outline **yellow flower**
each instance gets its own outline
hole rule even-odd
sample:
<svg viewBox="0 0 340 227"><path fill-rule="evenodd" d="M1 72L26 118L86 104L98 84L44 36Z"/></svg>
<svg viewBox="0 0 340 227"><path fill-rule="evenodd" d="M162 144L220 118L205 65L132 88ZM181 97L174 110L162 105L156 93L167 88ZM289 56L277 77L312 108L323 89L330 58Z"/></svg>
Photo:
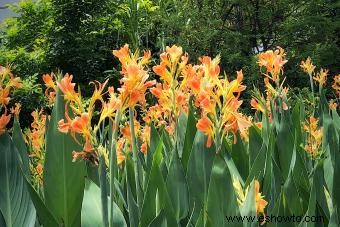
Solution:
<svg viewBox="0 0 340 227"><path fill-rule="evenodd" d="M319 73L315 73L317 74L312 78L316 81L319 82L320 85L324 85L326 82L327 78L328 70L321 69Z"/></svg>
<svg viewBox="0 0 340 227"><path fill-rule="evenodd" d="M307 120L303 126L304 129L307 134L307 143L304 148L310 154L312 158L316 158L320 153L319 149L322 142L322 135L323 131L322 127L320 128L318 128L318 120L312 116L311 116L308 121Z"/></svg>
<svg viewBox="0 0 340 227"><path fill-rule="evenodd" d="M300 67L304 70L303 71L310 75L312 75L313 71L314 73L315 66L314 66L310 57L309 57L305 60L307 61L301 61Z"/></svg>
<svg viewBox="0 0 340 227"><path fill-rule="evenodd" d="M336 93L340 98L340 74L339 74L335 76L334 75L333 81L334 79L334 84L333 82L332 87L336 92Z"/></svg>

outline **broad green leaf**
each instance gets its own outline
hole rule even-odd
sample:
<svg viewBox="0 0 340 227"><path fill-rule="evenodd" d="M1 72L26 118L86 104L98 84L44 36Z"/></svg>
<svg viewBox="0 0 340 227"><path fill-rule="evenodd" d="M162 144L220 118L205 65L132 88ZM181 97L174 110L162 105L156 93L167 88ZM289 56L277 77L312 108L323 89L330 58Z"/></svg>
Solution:
<svg viewBox="0 0 340 227"><path fill-rule="evenodd" d="M282 176L286 179L290 170L290 166L291 162L292 154L294 147L294 136L292 127L290 114L285 111L282 114L280 123L279 124L277 135L277 143L278 153L276 153L278 156L279 166L282 172Z"/></svg>
<svg viewBox="0 0 340 227"><path fill-rule="evenodd" d="M128 209L129 221L130 227L137 227L139 222L139 213L137 204L134 198L133 197L131 189L130 184L127 184L126 189L127 187L127 197Z"/></svg>
<svg viewBox="0 0 340 227"><path fill-rule="evenodd" d="M316 178L314 178L312 182L312 187L310 195L308 209L304 217L308 216L311 217L316 215L316 184L318 184L318 182L316 182ZM316 223L310 222L306 222L302 221L299 225L299 227L312 227L316 226ZM304 220L304 219L305 218L301 219Z"/></svg>
<svg viewBox="0 0 340 227"><path fill-rule="evenodd" d="M196 133L197 129L196 128L196 120L191 107L190 106L188 114L188 118L185 132L185 136L182 154L181 158L184 170L185 171L187 171L187 167L191 151L192 151L192 147Z"/></svg>
<svg viewBox="0 0 340 227"><path fill-rule="evenodd" d="M81 226L88 227L94 227L98 226L99 227L104 226L103 223L102 216L101 197L101 193L100 189L96 184L89 180L86 180L84 197L82 206L81 217ZM114 203L114 213L113 211L114 216L113 221L114 219L114 226L118 226L125 227L127 226L123 215L120 210L118 206Z"/></svg>
<svg viewBox="0 0 340 227"><path fill-rule="evenodd" d="M166 227L168 226L165 213L164 210L161 210L157 217L154 219L152 221L148 227Z"/></svg>
<svg viewBox="0 0 340 227"><path fill-rule="evenodd" d="M94 183L87 179L85 181L85 189L81 213L81 226L86 227L100 227L104 226L102 217L101 194L100 189Z"/></svg>
<svg viewBox="0 0 340 227"><path fill-rule="evenodd" d="M257 130L254 126L253 126L249 128L249 158L250 166L252 166L262 147L263 141L261 136Z"/></svg>
<svg viewBox="0 0 340 227"><path fill-rule="evenodd" d="M29 160L28 156L27 149L22 132L17 118L15 116L13 123L13 129L12 138L13 142L16 147L19 154L20 160L21 164L22 162L23 173L25 174L29 174Z"/></svg>
<svg viewBox="0 0 340 227"><path fill-rule="evenodd" d="M185 142L186 131L186 127L188 119L188 118L184 112L183 112L179 115L178 122L176 125L176 138L177 138L176 142L177 144L176 149L178 152L179 157L182 157L184 144Z"/></svg>
<svg viewBox="0 0 340 227"><path fill-rule="evenodd" d="M213 168L212 169L210 182L207 203L207 211L208 221L211 226L226 226L230 225L237 226L243 226L241 222L237 223L238 222L232 223L228 222L226 216L239 216L240 214L235 194L234 194L232 178L228 170L227 165L221 156L217 155L214 160Z"/></svg>
<svg viewBox="0 0 340 227"><path fill-rule="evenodd" d="M46 206L48 207L57 219L67 227L75 227L80 226L81 216L81 209L84 190L85 169L84 162L72 162L72 151L81 151L82 147L78 145L70 135L62 133L58 131L58 121L64 118L64 113L65 109L64 105L64 101L60 91L57 92L56 100L46 134L46 150L44 168L44 194Z"/></svg>
<svg viewBox="0 0 340 227"><path fill-rule="evenodd" d="M177 221L178 222L187 216L189 211L189 199L187 182L186 180L183 168L179 159L177 151L172 153L172 158L168 175L166 185L167 183L167 189L173 206Z"/></svg>
<svg viewBox="0 0 340 227"><path fill-rule="evenodd" d="M249 186L248 192L246 198L244 202L240 208L240 212L243 217L256 217L256 202L255 198L256 194L255 189L255 181L252 181L250 185ZM257 222L255 220L252 222L248 221L250 220L244 219L243 226L246 227L250 227L255 226Z"/></svg>
<svg viewBox="0 0 340 227"><path fill-rule="evenodd" d="M188 164L187 176L187 180L189 189L189 207L193 208L195 205L195 210L193 216L193 221L197 220L199 213L203 207L206 202L212 167L214 158L216 153L215 148L213 145L209 148L206 147L206 137L200 131L196 135L193 145Z"/></svg>
<svg viewBox="0 0 340 227"><path fill-rule="evenodd" d="M162 155L161 151L163 146L162 140L161 139L154 154L152 166L149 180L147 188L144 199L143 204L139 226L143 227L149 225L163 208L166 216L166 220L169 226L176 226L176 220L172 205L166 187L161 171L159 167L162 161Z"/></svg>
<svg viewBox="0 0 340 227"><path fill-rule="evenodd" d="M293 152L293 153L291 161L291 165L289 173L284 185L283 190L286 199L289 206L290 213L300 216L304 214L304 211L301 197L300 196L298 189L293 179L293 170L295 166L296 162L296 151L295 146Z"/></svg>
<svg viewBox="0 0 340 227"><path fill-rule="evenodd" d="M0 212L0 227L6 227L6 224L3 216L1 212L1 209Z"/></svg>
<svg viewBox="0 0 340 227"><path fill-rule="evenodd" d="M44 226L53 227L57 227L61 225L62 224L57 222L57 221L53 215L48 208L47 208L42 199L30 183L28 179L26 177L25 181L33 203L37 212L37 215L40 223Z"/></svg>
<svg viewBox="0 0 340 227"><path fill-rule="evenodd" d="M7 227L27 226L29 227L34 226L36 217L36 212L35 210L27 189L24 178L21 172L16 149L9 135L6 133L0 136L0 205L0 211L2 215Z"/></svg>
<svg viewBox="0 0 340 227"><path fill-rule="evenodd" d="M234 162L239 172L242 177L242 179L247 179L247 177L249 173L249 155L248 155L245 147L239 134L238 132L236 135L236 143L234 144L232 144L231 155Z"/></svg>

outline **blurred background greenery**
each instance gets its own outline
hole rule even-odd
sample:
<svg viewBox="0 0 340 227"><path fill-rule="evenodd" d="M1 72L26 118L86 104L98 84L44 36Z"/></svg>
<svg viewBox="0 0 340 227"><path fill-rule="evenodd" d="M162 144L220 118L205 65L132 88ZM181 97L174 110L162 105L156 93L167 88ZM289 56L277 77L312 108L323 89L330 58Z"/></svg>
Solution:
<svg viewBox="0 0 340 227"><path fill-rule="evenodd" d="M328 86L334 74L339 72L340 51L339 47L340 27L340 2L335 0L221 0L74 0L23 0L15 4L7 5L13 16L2 20L0 28L0 65L12 64L12 69L14 73L24 79L24 86L14 98L24 103L23 121L27 122L25 116L44 102L41 75L54 71L74 74L75 80L81 85L86 85L92 80L101 80L111 77L113 85L118 85L119 72L115 69L118 63L112 55L112 50L119 48L127 42L134 48L150 49L156 59L166 46L174 44L180 45L188 52L192 62L197 62L198 57L204 55L214 56L220 53L222 71L233 77L236 70L243 69L246 84L249 88L262 86L262 80L256 62L256 53L280 46L286 50L289 62L284 66L288 85L296 91L308 92L309 81L307 76L301 71L296 71L302 59L310 56L316 65L330 70ZM243 97L245 104L243 108L246 112L250 111L250 94L246 92ZM91 91L86 90L85 96Z"/></svg>

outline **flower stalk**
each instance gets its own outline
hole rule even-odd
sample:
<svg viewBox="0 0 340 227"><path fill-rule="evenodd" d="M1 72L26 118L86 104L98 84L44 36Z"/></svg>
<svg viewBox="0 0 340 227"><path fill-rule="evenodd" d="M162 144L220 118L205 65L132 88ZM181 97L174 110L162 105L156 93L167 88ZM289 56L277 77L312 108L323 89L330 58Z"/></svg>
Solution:
<svg viewBox="0 0 340 227"><path fill-rule="evenodd" d="M142 205L142 192L141 185L139 181L140 177L139 179L138 162L138 157L137 144L135 132L134 123L134 108L130 107L129 110L129 118L130 128L131 138L133 157L134 169L135 181L136 185L137 203L140 211L141 211Z"/></svg>

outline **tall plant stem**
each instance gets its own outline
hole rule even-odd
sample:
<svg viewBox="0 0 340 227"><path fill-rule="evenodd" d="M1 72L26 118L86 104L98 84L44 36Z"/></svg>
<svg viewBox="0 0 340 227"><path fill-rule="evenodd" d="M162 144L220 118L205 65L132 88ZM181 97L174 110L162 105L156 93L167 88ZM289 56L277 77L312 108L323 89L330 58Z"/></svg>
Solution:
<svg viewBox="0 0 340 227"><path fill-rule="evenodd" d="M134 110L131 106L129 109L129 116L130 130L132 146L133 156L134 169L135 177L136 190L137 198L137 203L140 211L142 207L142 191L141 186L139 180L138 161L138 154L136 140L135 132L134 127Z"/></svg>
<svg viewBox="0 0 340 227"><path fill-rule="evenodd" d="M314 89L313 79L311 74L309 74L310 80L310 82L312 93L313 109L313 116L314 114L315 104Z"/></svg>
<svg viewBox="0 0 340 227"><path fill-rule="evenodd" d="M119 128L119 126L121 118L121 113L119 110L116 115L116 119L114 127L114 132L112 133L110 151L110 158L109 162L110 168L110 213L110 227L113 227L113 212L114 194L114 183L115 175L119 174L118 173L117 168L117 161L116 148L116 144Z"/></svg>

